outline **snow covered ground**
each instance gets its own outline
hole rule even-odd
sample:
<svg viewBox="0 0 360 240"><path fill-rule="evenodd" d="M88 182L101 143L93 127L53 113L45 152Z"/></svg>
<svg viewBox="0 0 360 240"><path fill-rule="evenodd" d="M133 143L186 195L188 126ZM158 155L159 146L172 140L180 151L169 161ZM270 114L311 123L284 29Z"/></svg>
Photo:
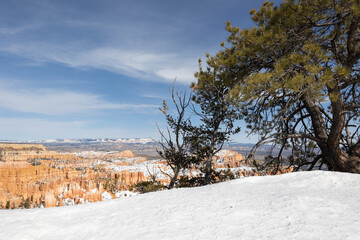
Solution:
<svg viewBox="0 0 360 240"><path fill-rule="evenodd" d="M198 188L180 189L152 193L96 203L65 207L42 209L34 209L0 210L0 239L52 239L56 240L71 239L165 239L252 239L360 239L360 175L341 173L316 171L286 174L277 176L251 177Z"/></svg>

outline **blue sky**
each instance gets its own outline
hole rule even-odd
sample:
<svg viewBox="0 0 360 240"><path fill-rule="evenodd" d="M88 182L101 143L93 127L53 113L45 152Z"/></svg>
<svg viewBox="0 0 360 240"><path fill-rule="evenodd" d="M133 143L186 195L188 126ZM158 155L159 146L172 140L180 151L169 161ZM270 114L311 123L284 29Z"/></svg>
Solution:
<svg viewBox="0 0 360 240"><path fill-rule="evenodd" d="M194 79L193 75L198 67L197 59L205 57L206 52L212 54L220 50L220 43L226 39L225 24L227 20L242 28L252 27L252 23L248 14L251 9L258 9L263 1L256 0L248 1L230 0L154 1L142 0L134 1L126 0L116 1L68 0L56 1L36 0L32 1L4 0L0 4L0 139L16 140L64 138L107 137L113 138L130 137L147 137L158 138L156 123L164 124L164 119L158 108L169 95L169 90L175 77L179 88L187 88ZM234 140L244 142L252 142L255 138L247 139L243 130Z"/></svg>

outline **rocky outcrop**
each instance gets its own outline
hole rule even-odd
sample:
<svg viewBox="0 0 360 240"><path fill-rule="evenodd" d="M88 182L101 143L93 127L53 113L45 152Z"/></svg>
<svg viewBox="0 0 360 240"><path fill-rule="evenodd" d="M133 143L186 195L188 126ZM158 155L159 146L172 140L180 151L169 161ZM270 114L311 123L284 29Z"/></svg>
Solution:
<svg viewBox="0 0 360 240"><path fill-rule="evenodd" d="M109 157L120 158L135 158L136 156L133 152L129 150L124 150L126 151L122 151L117 153L110 154L108 155Z"/></svg>
<svg viewBox="0 0 360 240"><path fill-rule="evenodd" d="M54 151L50 151L45 148L45 146L38 144L8 144L0 144L0 162L22 162L26 161L31 162L43 160L52 160L56 159L59 160L78 159L76 155L72 154L60 154Z"/></svg>
<svg viewBox="0 0 360 240"><path fill-rule="evenodd" d="M4 162L9 162L26 161L35 159L40 158L44 158L44 154L56 154L56 153L48 151L46 149L43 145L27 144L0 144L0 160Z"/></svg>
<svg viewBox="0 0 360 240"><path fill-rule="evenodd" d="M246 165L244 157L241 154L231 150L221 150L216 154L214 164L216 169L217 168L233 168L240 167L244 165Z"/></svg>

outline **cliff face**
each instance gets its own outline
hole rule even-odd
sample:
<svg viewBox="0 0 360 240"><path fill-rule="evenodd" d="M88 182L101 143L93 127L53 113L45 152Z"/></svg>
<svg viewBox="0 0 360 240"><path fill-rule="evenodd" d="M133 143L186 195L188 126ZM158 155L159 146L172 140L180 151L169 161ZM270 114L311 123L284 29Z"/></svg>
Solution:
<svg viewBox="0 0 360 240"><path fill-rule="evenodd" d="M4 163L0 164L0 187L5 194L0 194L0 202L4 204L10 201L10 207L19 207L27 199L29 199L33 205L42 205L46 207L50 207L55 206L68 197L75 198L80 198L89 191L93 189L96 189L98 193L95 197L93 193L89 201L96 201L101 200L101 185L94 180L88 178L87 174L80 176L78 171L70 168L62 169L54 169L45 165L35 166L25 162L19 163Z"/></svg>
<svg viewBox="0 0 360 240"><path fill-rule="evenodd" d="M125 171L114 173L103 171L97 171L87 168L79 170L79 166L88 166L92 163L73 154L59 154L52 151L48 151L43 145L27 144L0 144L0 208L34 207L39 206L49 207L60 206L70 203L78 204L85 202L94 202L102 200L102 195L105 190L103 185L115 178L121 179L121 184L116 186L113 190L124 189L129 185L145 180L143 173Z"/></svg>

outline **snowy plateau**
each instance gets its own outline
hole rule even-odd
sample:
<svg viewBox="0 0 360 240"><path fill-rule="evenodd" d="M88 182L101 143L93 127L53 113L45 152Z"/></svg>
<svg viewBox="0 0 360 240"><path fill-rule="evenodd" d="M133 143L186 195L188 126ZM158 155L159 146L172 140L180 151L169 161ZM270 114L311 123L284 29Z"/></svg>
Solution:
<svg viewBox="0 0 360 240"><path fill-rule="evenodd" d="M154 143L154 140L153 140L149 138L86 138L82 139L53 139L37 140L33 140L19 141L17 142L26 143L40 143L44 144L49 143L55 144L53 143L63 143L74 144L78 144L83 143L81 144L98 143L114 143L135 144L141 144ZM15 142L13 141L5 140L1 140L1 142Z"/></svg>
<svg viewBox="0 0 360 240"><path fill-rule="evenodd" d="M132 196L101 202L72 206L42 209L30 209L0 210L0 238L5 240L38 239L54 240L73 239L79 240L84 239L173 239L273 239L360 239L360 175L345 173L316 171L312 172L300 172L273 176L249 177L202 187L176 189Z"/></svg>

